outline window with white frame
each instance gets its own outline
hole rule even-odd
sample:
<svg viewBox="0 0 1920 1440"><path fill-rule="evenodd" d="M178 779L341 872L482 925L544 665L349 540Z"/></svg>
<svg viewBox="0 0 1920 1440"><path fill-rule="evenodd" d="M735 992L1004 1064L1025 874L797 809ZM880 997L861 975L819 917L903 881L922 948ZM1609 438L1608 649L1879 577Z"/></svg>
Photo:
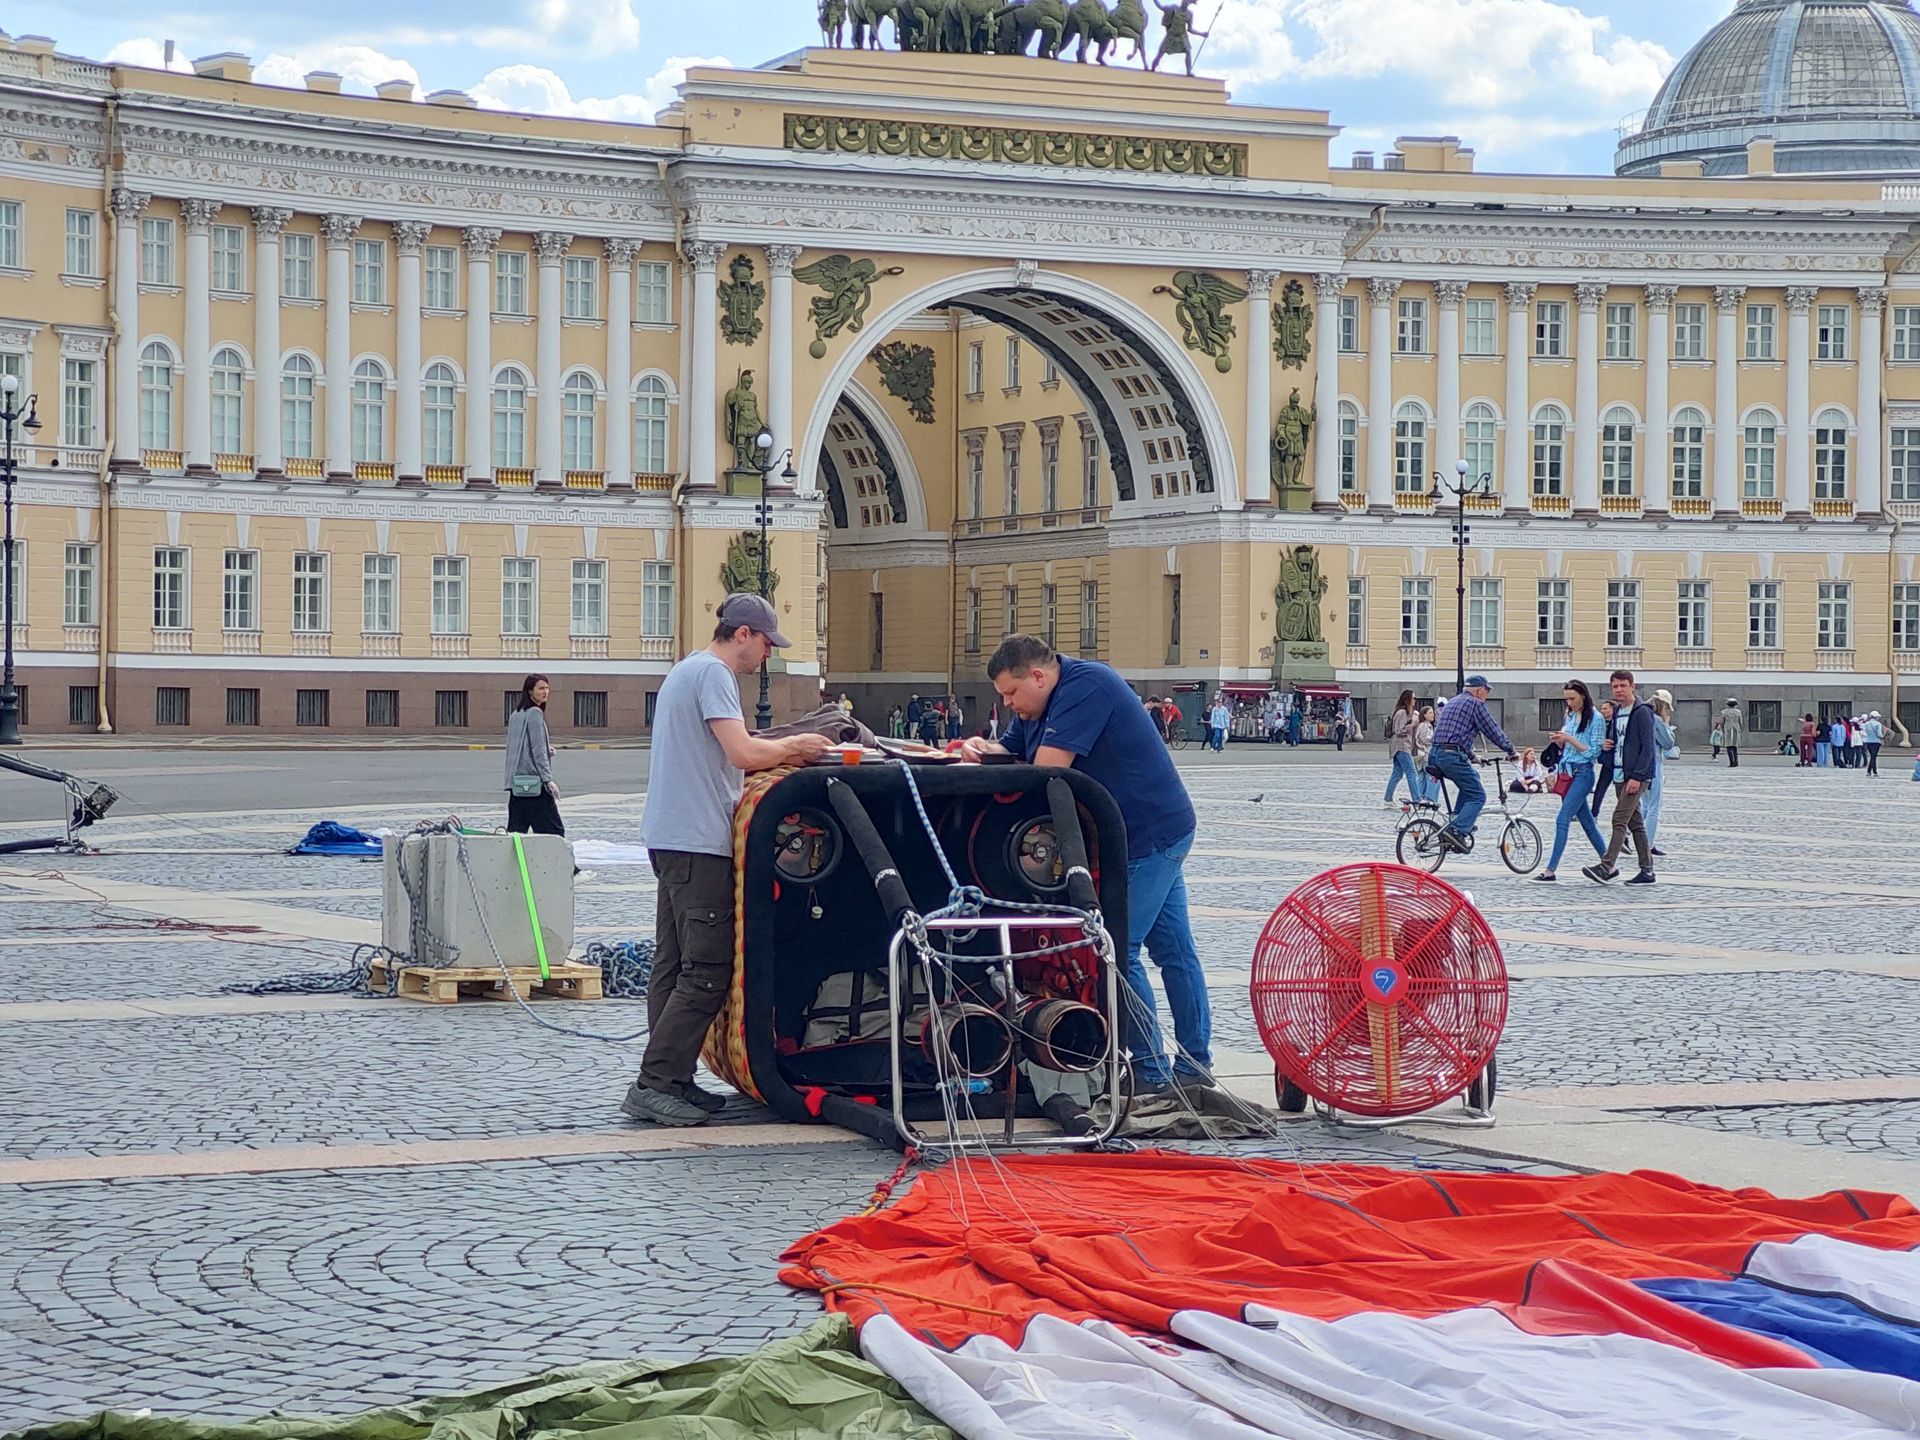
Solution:
<svg viewBox="0 0 1920 1440"><path fill-rule="evenodd" d="M383 305L387 302L386 279L386 244L382 239L355 239L351 243L351 297L354 304Z"/></svg>
<svg viewBox="0 0 1920 1440"><path fill-rule="evenodd" d="M458 287L459 261L457 247L443 246L425 246L423 252L423 280L422 303L426 310L453 310L458 308Z"/></svg>
<svg viewBox="0 0 1920 1440"><path fill-rule="evenodd" d="M259 601L260 556L258 551L246 549L228 549L223 554L223 629L229 631L256 631L260 628Z"/></svg>
<svg viewBox="0 0 1920 1440"><path fill-rule="evenodd" d="M20 201L0 200L0 268L18 269L24 267L24 208Z"/></svg>
<svg viewBox="0 0 1920 1440"><path fill-rule="evenodd" d="M97 275L97 251L98 215L93 211L68 209L65 213L65 262L64 273L78 277L93 277Z"/></svg>
<svg viewBox="0 0 1920 1440"><path fill-rule="evenodd" d="M1537 582L1536 625L1536 644L1541 648L1564 649L1569 646L1570 603L1571 581L1564 579L1545 579Z"/></svg>
<svg viewBox="0 0 1920 1440"><path fill-rule="evenodd" d="M1423 647L1433 645L1433 582L1431 578L1415 577L1401 580L1401 613L1400 642L1402 646Z"/></svg>
<svg viewBox="0 0 1920 1440"><path fill-rule="evenodd" d="M455 463L455 443L457 412L457 380L453 368L445 362L434 362L424 372L421 392L423 412L422 435L422 464L450 466Z"/></svg>
<svg viewBox="0 0 1920 1440"><path fill-rule="evenodd" d="M1098 582L1094 580L1083 580L1080 587L1081 597L1079 646L1082 656L1094 655L1099 647L1098 602Z"/></svg>
<svg viewBox="0 0 1920 1440"><path fill-rule="evenodd" d="M1016 584L1003 585L1003 621L1002 636L1020 633L1019 614L1019 590Z"/></svg>
<svg viewBox="0 0 1920 1440"><path fill-rule="evenodd" d="M330 630L329 558L325 552L304 551L293 554L292 579L292 632L308 634L324 634Z"/></svg>
<svg viewBox="0 0 1920 1440"><path fill-rule="evenodd" d="M397 591L399 574L399 556L391 554L371 553L363 556L363 597L362 630L370 634L392 634L398 631Z"/></svg>
<svg viewBox="0 0 1920 1440"><path fill-rule="evenodd" d="M1606 645L1611 648L1637 648L1641 645L1640 614L1640 581L1636 579L1618 579L1607 581L1606 628Z"/></svg>
<svg viewBox="0 0 1920 1440"><path fill-rule="evenodd" d="M1411 355L1425 354L1427 349L1427 301L1422 298L1399 298L1396 303L1396 353Z"/></svg>
<svg viewBox="0 0 1920 1440"><path fill-rule="evenodd" d="M538 635L536 561L530 557L506 557L502 559L500 632L503 636L530 637ZM459 633L463 623L441 629L440 594L440 565L436 560L435 584L436 633ZM450 607L447 618L452 619L453 613Z"/></svg>
<svg viewBox="0 0 1920 1440"><path fill-rule="evenodd" d="M1889 432L1890 465L1888 479L1888 499L1895 501L1920 502L1920 427L1892 427Z"/></svg>
<svg viewBox="0 0 1920 1440"><path fill-rule="evenodd" d="M1600 461L1601 494L1609 496L1627 497L1635 494L1635 421L1632 412L1622 405L1608 408L1602 417Z"/></svg>
<svg viewBox="0 0 1920 1440"><path fill-rule="evenodd" d="M1408 401L1396 410L1394 426L1394 485L1396 493L1413 494L1424 492L1427 486L1426 456L1427 440L1427 415L1417 402Z"/></svg>
<svg viewBox="0 0 1920 1440"><path fill-rule="evenodd" d="M1752 361L1771 361L1776 359L1776 307L1772 304L1761 303L1745 305L1745 359Z"/></svg>
<svg viewBox="0 0 1920 1440"><path fill-rule="evenodd" d="M1018 515L1020 511L1020 444L1017 436L1002 436L1004 514L1008 516Z"/></svg>
<svg viewBox="0 0 1920 1440"><path fill-rule="evenodd" d="M530 255L526 250L496 250L494 260L495 295L494 310L496 314L508 316L524 316L528 314L528 282Z"/></svg>
<svg viewBox="0 0 1920 1440"><path fill-rule="evenodd" d="M64 596L63 619L66 626L94 626L99 623L98 598L98 548L94 543L69 541L64 546Z"/></svg>
<svg viewBox="0 0 1920 1440"><path fill-rule="evenodd" d="M1082 437L1083 495L1083 505L1088 508L1098 507L1101 496L1100 467L1100 444L1098 435L1091 430L1085 430Z"/></svg>
<svg viewBox="0 0 1920 1440"><path fill-rule="evenodd" d="M1050 355L1045 355L1043 359L1042 386L1046 389L1051 389L1058 385L1060 375L1056 360Z"/></svg>
<svg viewBox="0 0 1920 1440"><path fill-rule="evenodd" d="M1503 645L1502 581L1495 577L1475 577L1468 580L1468 645L1480 647L1497 647Z"/></svg>
<svg viewBox="0 0 1920 1440"><path fill-rule="evenodd" d="M1710 648L1710 582L1703 580L1678 581L1676 647L1683 650L1697 650Z"/></svg>
<svg viewBox="0 0 1920 1440"><path fill-rule="evenodd" d="M27 352L20 350L0 350L0 377L11 377L16 381L18 392L23 394L28 392L26 372Z"/></svg>
<svg viewBox="0 0 1920 1440"><path fill-rule="evenodd" d="M577 372L568 376L563 385L562 420L563 469L575 471L595 470L597 417L597 386L592 376Z"/></svg>
<svg viewBox="0 0 1920 1440"><path fill-rule="evenodd" d="M1535 303L1535 356L1541 358L1563 358L1566 354L1566 334L1567 306L1564 301L1545 300Z"/></svg>
<svg viewBox="0 0 1920 1440"><path fill-rule="evenodd" d="M516 367L507 366L495 378L492 396L492 454L495 465L504 468L524 468L526 461L527 383L526 373Z"/></svg>
<svg viewBox="0 0 1920 1440"><path fill-rule="evenodd" d="M1043 434L1041 448L1042 511L1050 515L1059 509L1059 442L1057 430Z"/></svg>
<svg viewBox="0 0 1920 1440"><path fill-rule="evenodd" d="M1813 498L1817 500L1842 501L1848 497L1849 424L1847 415L1838 409L1830 408L1820 412L1814 420L1813 481Z"/></svg>
<svg viewBox="0 0 1920 1440"><path fill-rule="evenodd" d="M671 562L649 561L642 564L642 636L650 638L670 638L674 632L674 572Z"/></svg>
<svg viewBox="0 0 1920 1440"><path fill-rule="evenodd" d="M1892 624L1893 646L1895 650L1909 652L1920 650L1920 584L1907 582L1894 584L1892 600Z"/></svg>
<svg viewBox="0 0 1920 1440"><path fill-rule="evenodd" d="M1848 650L1852 648L1851 629L1851 582L1823 581L1818 583L1816 646L1822 650Z"/></svg>
<svg viewBox="0 0 1920 1440"><path fill-rule="evenodd" d="M1548 404L1536 411L1533 427L1532 493L1536 496L1559 496L1565 493L1566 412L1556 405Z"/></svg>
<svg viewBox="0 0 1920 1440"><path fill-rule="evenodd" d="M968 518L981 518L984 514L984 454L982 449L972 449L967 454L967 478Z"/></svg>
<svg viewBox="0 0 1920 1440"><path fill-rule="evenodd" d="M1850 355L1850 308L1844 305L1830 306L1824 305L1817 308L1815 359L1826 361L1846 361Z"/></svg>
<svg viewBox="0 0 1920 1440"><path fill-rule="evenodd" d="M430 616L432 634L443 635L467 634L467 559L462 556L434 556L431 563Z"/></svg>
<svg viewBox="0 0 1920 1440"><path fill-rule="evenodd" d="M70 447L90 447L97 443L98 427L98 389L99 361L67 357L62 361L62 396L61 427L62 443Z"/></svg>
<svg viewBox="0 0 1920 1440"><path fill-rule="evenodd" d="M979 586L970 586L965 593L963 646L966 654L979 654L981 647L982 619L982 595Z"/></svg>
<svg viewBox="0 0 1920 1440"><path fill-rule="evenodd" d="M571 564L570 609L570 635L586 637L603 637L608 634L607 563L604 559L574 559Z"/></svg>
<svg viewBox="0 0 1920 1440"><path fill-rule="evenodd" d="M357 363L353 373L351 403L352 461L375 463L385 461L387 376L380 362L369 358Z"/></svg>
<svg viewBox="0 0 1920 1440"><path fill-rule="evenodd" d="M1706 356L1707 305L1699 303L1674 304L1672 324L1672 358L1676 360L1704 360Z"/></svg>
<svg viewBox="0 0 1920 1440"><path fill-rule="evenodd" d="M290 458L311 458L314 454L316 366L305 355L294 354L286 357L281 371L281 437L284 456Z"/></svg>
<svg viewBox="0 0 1920 1440"><path fill-rule="evenodd" d="M1337 310L1338 352L1357 355L1361 351L1360 338L1359 296L1343 295L1338 298Z"/></svg>
<svg viewBox="0 0 1920 1440"><path fill-rule="evenodd" d="M187 628L189 619L187 581L189 557L186 547L157 547L154 552L153 613L153 628L161 630L179 630Z"/></svg>
<svg viewBox="0 0 1920 1440"><path fill-rule="evenodd" d="M1046 582L1041 589L1041 631L1040 636L1049 646L1056 645L1058 624L1058 609L1057 586Z"/></svg>
<svg viewBox="0 0 1920 1440"><path fill-rule="evenodd" d="M1467 407L1463 420L1462 457L1467 463L1469 480L1476 483L1482 475L1496 474L1498 421L1492 406L1484 402L1475 402Z"/></svg>
<svg viewBox="0 0 1920 1440"><path fill-rule="evenodd" d="M599 263L593 256L569 256L563 259L563 318L589 320L598 319L597 285Z"/></svg>
<svg viewBox="0 0 1920 1440"><path fill-rule="evenodd" d="M968 345L967 360L967 394L978 395L982 393L984 388L984 373L983 342L973 341Z"/></svg>
<svg viewBox="0 0 1920 1440"><path fill-rule="evenodd" d="M1892 306L1890 315L1891 360L1898 362L1920 362L1920 306Z"/></svg>
<svg viewBox="0 0 1920 1440"><path fill-rule="evenodd" d="M212 225L210 235L210 286L215 292L242 293L249 289L246 270L245 227L236 225Z"/></svg>
<svg viewBox="0 0 1920 1440"><path fill-rule="evenodd" d="M1339 485L1341 490L1351 492L1359 488L1357 449L1360 417L1357 405L1349 401L1341 401L1337 408Z"/></svg>
<svg viewBox="0 0 1920 1440"><path fill-rule="evenodd" d="M1771 412L1760 410L1748 415L1743 428L1743 498L1774 498L1777 492L1778 446L1778 425Z"/></svg>
<svg viewBox="0 0 1920 1440"><path fill-rule="evenodd" d="M282 266L282 298L309 300L317 297L317 237L311 233L288 231L281 236Z"/></svg>
<svg viewBox="0 0 1920 1440"><path fill-rule="evenodd" d="M144 347L141 353L139 371L139 429L140 445L143 450L171 450L173 443L173 357L166 345L156 341Z"/></svg>
<svg viewBox="0 0 1920 1440"><path fill-rule="evenodd" d="M1704 452L1705 414L1700 409L1688 406L1674 413L1670 434L1671 480L1673 497L1691 499L1704 497Z"/></svg>
<svg viewBox="0 0 1920 1440"><path fill-rule="evenodd" d="M1463 307L1463 352L1470 356L1489 357L1498 354L1498 302L1493 299L1467 299Z"/></svg>
<svg viewBox="0 0 1920 1440"><path fill-rule="evenodd" d="M1748 648L1760 650L1780 649L1781 625L1781 582L1774 580L1749 582L1748 629Z"/></svg>
<svg viewBox="0 0 1920 1440"><path fill-rule="evenodd" d="M636 323L662 325L671 323L670 265L665 262L638 261L633 266L634 318Z"/></svg>
<svg viewBox="0 0 1920 1440"><path fill-rule="evenodd" d="M139 224L140 284L171 287L175 282L175 228L172 219L156 217L141 217Z"/></svg>
<svg viewBox="0 0 1920 1440"><path fill-rule="evenodd" d="M663 474L669 472L668 427L669 393L665 381L656 375L643 377L636 388L634 411L635 419L634 463L638 472L646 474Z"/></svg>
<svg viewBox="0 0 1920 1440"><path fill-rule="evenodd" d="M1604 359L1613 360L1633 360L1637 354L1637 307L1630 303L1608 303L1605 307Z"/></svg>
<svg viewBox="0 0 1920 1440"><path fill-rule="evenodd" d="M1364 577L1349 577L1347 584L1346 611L1347 645L1351 647L1365 647L1367 643L1366 606L1366 582Z"/></svg>
<svg viewBox="0 0 1920 1440"><path fill-rule="evenodd" d="M1009 389L1018 389L1021 384L1021 340L1016 336L1008 336L1006 344L1006 353L1005 386Z"/></svg>

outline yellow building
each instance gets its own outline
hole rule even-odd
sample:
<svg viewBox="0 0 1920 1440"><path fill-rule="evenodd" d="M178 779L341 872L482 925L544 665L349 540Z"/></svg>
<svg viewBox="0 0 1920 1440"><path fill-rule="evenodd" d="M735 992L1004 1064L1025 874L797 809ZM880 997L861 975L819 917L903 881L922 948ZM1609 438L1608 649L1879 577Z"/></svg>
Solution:
<svg viewBox="0 0 1920 1440"><path fill-rule="evenodd" d="M1231 104L1218 82L1029 59L810 50L759 71L694 70L677 105L647 128L481 111L456 92L348 97L323 73L298 91L252 83L244 56L208 56L191 77L76 60L30 38L0 50L0 366L38 398L39 433L19 435L17 636L28 731L492 731L526 671L553 676L558 729L640 734L671 659L705 640L726 583L753 583L759 465L766 465L776 604L797 644L774 683L782 713L844 689L871 719L912 693L959 692L977 718L985 653L1013 628L1115 663L1143 692L1331 680L1366 704L1450 690L1456 655L1495 676L1508 721L1529 732L1568 676L1627 666L1681 696L1683 731L1735 695L1763 735L1813 708L1890 712L1900 676L1920 674L1920 576L1901 519L1920 513L1920 284L1914 186L1867 173L1786 173L1823 161L1756 134L1732 167L1727 121L1667 95L1621 177L1478 175L1457 140L1428 137L1334 168L1325 113ZM1435 506L1432 475L1472 478L1459 636L1451 495ZM1296 633L1280 638L1282 564L1298 551L1312 569L1287 575ZM758 414L776 448L735 447ZM1702 159L1685 149L1697 121L1720 147Z"/></svg>

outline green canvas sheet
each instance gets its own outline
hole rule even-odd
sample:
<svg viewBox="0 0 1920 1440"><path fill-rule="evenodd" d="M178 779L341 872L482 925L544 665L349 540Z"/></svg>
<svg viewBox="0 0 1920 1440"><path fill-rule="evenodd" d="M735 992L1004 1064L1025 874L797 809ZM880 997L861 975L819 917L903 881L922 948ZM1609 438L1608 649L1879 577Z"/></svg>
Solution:
<svg viewBox="0 0 1920 1440"><path fill-rule="evenodd" d="M890 1378L859 1355L851 1328L843 1317L830 1317L797 1336L771 1343L751 1355L669 1364L640 1360L596 1363L558 1370L483 1391L339 1417L285 1415L240 1422L104 1413L19 1431L5 1440L561 1440L590 1436L597 1440L957 1440L955 1433L924 1411Z"/></svg>

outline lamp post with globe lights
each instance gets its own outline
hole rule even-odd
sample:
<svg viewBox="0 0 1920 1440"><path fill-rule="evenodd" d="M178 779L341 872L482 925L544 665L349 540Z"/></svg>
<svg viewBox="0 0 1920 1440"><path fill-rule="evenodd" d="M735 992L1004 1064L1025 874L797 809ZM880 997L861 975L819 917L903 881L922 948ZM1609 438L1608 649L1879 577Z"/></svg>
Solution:
<svg viewBox="0 0 1920 1440"><path fill-rule="evenodd" d="M761 598L771 603L769 584L771 503L768 487L770 477L776 466L783 466L779 477L790 483L798 478L792 462L794 452L789 448L777 456L775 452L776 438L769 429L761 429L754 438L755 462L761 478L756 514L760 542L758 589ZM764 731L771 726L770 679L767 661L763 661L759 673L755 730Z"/></svg>
<svg viewBox="0 0 1920 1440"><path fill-rule="evenodd" d="M1446 490L1451 490L1456 498L1456 513L1454 531L1457 568L1456 603L1456 694L1465 690L1466 670L1464 655L1466 646L1466 623L1464 553L1469 531L1464 512L1464 501L1469 494L1480 495L1491 493L1493 477L1490 471L1470 480L1468 463L1463 459L1455 462L1456 479L1449 483L1440 471L1433 472L1431 494L1437 506Z"/></svg>
<svg viewBox="0 0 1920 1440"><path fill-rule="evenodd" d="M13 500L16 469L14 438L16 423L30 435L42 428L37 416L37 397L29 393L22 402L16 398L21 387L17 376L0 376L0 429L4 429L4 448L0 452L0 476L4 489L4 614L0 621L4 626L4 661L0 668L0 745L19 745L19 697L15 682L14 646L16 549Z"/></svg>

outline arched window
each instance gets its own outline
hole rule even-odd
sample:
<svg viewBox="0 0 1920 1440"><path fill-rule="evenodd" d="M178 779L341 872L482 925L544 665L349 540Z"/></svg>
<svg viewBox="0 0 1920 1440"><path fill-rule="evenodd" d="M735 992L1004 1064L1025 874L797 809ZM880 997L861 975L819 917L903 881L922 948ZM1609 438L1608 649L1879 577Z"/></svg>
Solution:
<svg viewBox="0 0 1920 1440"><path fill-rule="evenodd" d="M1706 420L1703 410L1687 405L1673 415L1670 433L1672 496L1676 499L1704 499L1704 439Z"/></svg>
<svg viewBox="0 0 1920 1440"><path fill-rule="evenodd" d="M1427 487L1426 456L1428 423L1425 411L1417 402L1409 401L1399 406L1395 414L1394 443L1394 488L1397 493L1410 494L1424 492Z"/></svg>
<svg viewBox="0 0 1920 1440"><path fill-rule="evenodd" d="M669 468L668 439L668 386L659 376L646 376L637 385L634 406L635 435L632 460L638 473L665 474Z"/></svg>
<svg viewBox="0 0 1920 1440"><path fill-rule="evenodd" d="M316 373L314 363L305 356L296 354L287 357L283 364L281 379L282 411L282 442L284 455L289 458L312 458L314 453L314 404Z"/></svg>
<svg viewBox="0 0 1920 1440"><path fill-rule="evenodd" d="M147 450L169 450L173 448L173 363L171 353L163 343L153 341L141 351L139 378L139 423L141 448Z"/></svg>
<svg viewBox="0 0 1920 1440"><path fill-rule="evenodd" d="M1357 405L1349 401L1341 401L1338 406L1338 461L1340 489L1344 491L1357 491L1359 487L1357 459L1360 413Z"/></svg>
<svg viewBox="0 0 1920 1440"><path fill-rule="evenodd" d="M1632 496L1635 492L1634 415L1624 405L1607 409L1602 418L1600 462L1601 494L1607 496Z"/></svg>
<svg viewBox="0 0 1920 1440"><path fill-rule="evenodd" d="M378 362L369 358L355 366L352 388L352 458L356 463L385 461L386 413L386 373Z"/></svg>
<svg viewBox="0 0 1920 1440"><path fill-rule="evenodd" d="M428 367L423 377L422 392L423 417L422 434L422 464L452 466L455 462L456 397L456 379L452 366L437 361Z"/></svg>
<svg viewBox="0 0 1920 1440"><path fill-rule="evenodd" d="M596 384L592 376L576 372L566 378L563 387L563 468L572 471L592 471L595 467L596 445Z"/></svg>
<svg viewBox="0 0 1920 1440"><path fill-rule="evenodd" d="M1776 417L1770 411L1759 409L1750 413L1744 422L1743 498L1774 498L1777 494L1778 451L1778 429Z"/></svg>
<svg viewBox="0 0 1920 1440"><path fill-rule="evenodd" d="M1482 475L1496 475L1497 416L1492 406L1484 402L1476 402L1468 407L1463 418L1463 458L1467 461L1469 482L1478 483Z"/></svg>
<svg viewBox="0 0 1920 1440"><path fill-rule="evenodd" d="M527 378L523 370L510 366L501 370L495 378L492 401L493 461L500 468L524 468L526 462Z"/></svg>
<svg viewBox="0 0 1920 1440"><path fill-rule="evenodd" d="M224 347L213 355L210 370L211 445L215 454L239 454L243 452L244 378L245 365L239 352L230 347Z"/></svg>
<svg viewBox="0 0 1920 1440"><path fill-rule="evenodd" d="M1844 412L1830 407L1818 414L1814 426L1814 499L1840 501L1848 499L1848 419Z"/></svg>
<svg viewBox="0 0 1920 1440"><path fill-rule="evenodd" d="M1565 494L1565 440L1567 420L1566 412L1556 405L1547 404L1540 407L1535 413L1533 433L1532 493L1536 496L1560 496Z"/></svg>

